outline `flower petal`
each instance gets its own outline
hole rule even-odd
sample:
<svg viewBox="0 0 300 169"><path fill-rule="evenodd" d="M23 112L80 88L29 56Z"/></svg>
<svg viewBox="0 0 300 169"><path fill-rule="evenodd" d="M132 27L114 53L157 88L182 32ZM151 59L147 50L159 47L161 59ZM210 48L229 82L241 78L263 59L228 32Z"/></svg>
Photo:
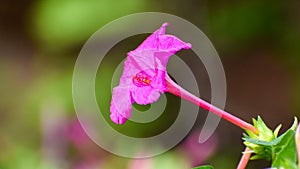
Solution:
<svg viewBox="0 0 300 169"><path fill-rule="evenodd" d="M186 43L182 41L176 37L171 35L163 35L159 36L159 43L160 41L158 48L159 48L158 51L155 52L155 57L159 59L165 68L167 65L168 59L174 54L179 51L183 49L189 49L193 46L190 45L192 44Z"/></svg>
<svg viewBox="0 0 300 169"><path fill-rule="evenodd" d="M139 72L140 72L140 68L136 66L133 65L135 65L135 61L133 60L134 59L128 56L125 61L124 63L124 67L123 72L120 79L119 86L128 86L132 85L132 80L133 76Z"/></svg>
<svg viewBox="0 0 300 169"><path fill-rule="evenodd" d="M111 114L110 116L113 122L117 124L123 124L130 116L132 103L136 102L136 103L145 105L157 101L162 93L166 92L166 85L165 78L167 74L166 68L169 57L171 56L181 49L191 49L191 44L182 41L176 37L171 35L165 35L165 30L168 24L169 23L164 23L161 27L148 37L139 47L132 51L128 52L124 67L123 73L120 80L119 86L114 88L113 93L110 110Z"/></svg>
<svg viewBox="0 0 300 169"><path fill-rule="evenodd" d="M160 94L159 90L155 89L150 86L146 86L142 87L132 87L135 88L131 90L131 94L134 101L138 104L144 105L149 104L155 102L159 99L160 95Z"/></svg>
<svg viewBox="0 0 300 169"><path fill-rule="evenodd" d="M136 52L141 51L152 49L158 49L160 43L159 41L159 37L160 35L164 35L165 34L165 30L168 25L168 23L164 23L160 28L153 33L144 41L142 43L139 47L135 49Z"/></svg>
<svg viewBox="0 0 300 169"><path fill-rule="evenodd" d="M161 60L162 66L166 67L169 57L176 53L177 52L183 49L189 49L193 46L189 43L186 43L181 40L178 38L172 35L167 35L165 34L165 30L168 25L168 23L164 23L161 27L148 37L138 48L131 52L138 53L137 55L142 52L146 51L150 51L153 52L154 57L156 57Z"/></svg>
<svg viewBox="0 0 300 169"><path fill-rule="evenodd" d="M155 71L154 73L155 67L155 58L152 51L142 51L137 53L131 52L128 53L126 60L124 64L124 68L120 81L119 85L122 86L127 86L132 85L132 79L135 75L143 70L147 70L147 74L151 77L155 76Z"/></svg>
<svg viewBox="0 0 300 169"><path fill-rule="evenodd" d="M150 84L152 88L156 89L162 93L166 92L167 88L166 87L166 82L165 78L166 74L166 71L162 70L158 70L160 69L156 70L156 74L155 78L152 79L151 84Z"/></svg>
<svg viewBox="0 0 300 169"><path fill-rule="evenodd" d="M158 45L159 51L169 52L174 54L182 49L190 49L192 47L190 43L186 43L181 40L178 38L172 35L160 35L159 37L158 35L159 41L159 47Z"/></svg>
<svg viewBox="0 0 300 169"><path fill-rule="evenodd" d="M122 124L130 117L132 109L132 100L130 96L129 88L127 87L118 86L113 89L111 105L110 106L110 110L111 114L110 117L113 122L117 124Z"/></svg>

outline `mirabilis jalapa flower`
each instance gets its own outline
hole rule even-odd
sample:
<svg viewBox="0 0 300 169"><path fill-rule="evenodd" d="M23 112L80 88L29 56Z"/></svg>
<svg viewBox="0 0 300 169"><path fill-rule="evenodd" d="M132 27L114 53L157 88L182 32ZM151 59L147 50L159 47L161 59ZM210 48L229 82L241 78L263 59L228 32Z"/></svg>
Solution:
<svg viewBox="0 0 300 169"><path fill-rule="evenodd" d="M258 130L252 125L230 114L191 94L179 86L171 80L167 73L166 68L170 56L183 49L189 49L193 46L189 43L184 42L175 36L165 34L165 30L169 23L164 23L161 27L149 36L139 47L132 51L128 52L126 60L124 64L124 69L118 86L113 89L112 98L110 108L111 115L110 116L112 121L117 124L124 124L126 120L130 118L133 103L145 105L157 101L162 93L168 92L187 100L205 109L242 128L258 134Z"/></svg>
<svg viewBox="0 0 300 169"><path fill-rule="evenodd" d="M117 124L123 124L130 116L132 109L132 104L136 102L136 103L144 105L152 103L158 100L161 93L167 92L165 78L167 74L166 67L169 57L181 49L191 49L191 44L182 41L174 36L165 34L165 30L169 23L164 23L161 27L152 34L135 50L128 52L124 67L123 73L121 77L119 85L113 89L111 105L110 109L111 113L110 117L113 122Z"/></svg>

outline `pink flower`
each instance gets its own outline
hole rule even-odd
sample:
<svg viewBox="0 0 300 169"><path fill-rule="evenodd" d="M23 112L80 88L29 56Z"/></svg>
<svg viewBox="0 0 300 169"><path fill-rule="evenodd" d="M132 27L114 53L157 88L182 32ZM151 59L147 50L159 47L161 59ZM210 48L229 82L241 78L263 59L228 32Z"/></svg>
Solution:
<svg viewBox="0 0 300 169"><path fill-rule="evenodd" d="M212 135L206 142L200 144L198 140L199 140L199 135L200 131L199 130L195 130L197 131L192 132L183 142L180 147L186 155L191 163L192 167L202 164L205 161L214 153L218 145L218 141L219 141L216 134Z"/></svg>
<svg viewBox="0 0 300 169"><path fill-rule="evenodd" d="M111 104L110 109L111 114L110 116L112 121L117 124L123 124L130 117L132 109L132 104L136 103L144 105L152 103L158 100L160 94L166 92L167 89L165 80L166 74L166 67L169 57L182 49L191 49L191 44L182 41L174 36L165 34L165 30L168 25L169 24L165 23L151 35L136 49L127 53L127 58L124 65L124 69L118 86L113 89Z"/></svg>

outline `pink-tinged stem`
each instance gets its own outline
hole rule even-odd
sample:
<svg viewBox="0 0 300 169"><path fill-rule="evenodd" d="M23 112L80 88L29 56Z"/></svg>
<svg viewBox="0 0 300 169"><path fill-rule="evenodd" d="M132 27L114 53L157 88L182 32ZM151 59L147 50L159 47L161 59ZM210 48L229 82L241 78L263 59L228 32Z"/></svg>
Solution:
<svg viewBox="0 0 300 169"><path fill-rule="evenodd" d="M250 150L251 152L251 149L247 147L246 148L237 167L237 169L245 169L247 165L251 155Z"/></svg>
<svg viewBox="0 0 300 169"><path fill-rule="evenodd" d="M296 146L298 158L298 166L300 169L300 124L299 124L296 130L295 137Z"/></svg>
<svg viewBox="0 0 300 169"><path fill-rule="evenodd" d="M219 108L212 105L204 100L193 95L184 89L182 88L174 82L168 77L166 77L166 81L167 89L168 92L180 97L203 108L204 109L209 111L232 123L238 126L243 129L252 131L253 132L257 134L258 134L258 130L252 125L234 116Z"/></svg>

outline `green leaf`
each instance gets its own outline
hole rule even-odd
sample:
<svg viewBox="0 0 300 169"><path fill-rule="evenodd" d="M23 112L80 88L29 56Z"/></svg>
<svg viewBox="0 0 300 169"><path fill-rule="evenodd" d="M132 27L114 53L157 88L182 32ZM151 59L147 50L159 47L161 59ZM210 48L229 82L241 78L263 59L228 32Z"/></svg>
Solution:
<svg viewBox="0 0 300 169"><path fill-rule="evenodd" d="M277 144L273 146L275 151L273 155L272 163L272 167L282 168L297 169L298 169L297 164L297 155L295 141L295 131L291 129L290 129L280 137L279 138L278 137L279 141L275 140L273 141L277 141Z"/></svg>
<svg viewBox="0 0 300 169"><path fill-rule="evenodd" d="M294 118L294 120L293 124L290 129L295 131L298 125L298 120L295 116Z"/></svg>
<svg viewBox="0 0 300 169"><path fill-rule="evenodd" d="M270 128L266 129L267 127L263 122L260 116L257 121L253 120L255 126L259 131L259 135L257 135L248 131L248 135L244 134L243 140L245 140L244 144L253 150L255 154L251 158L252 160L259 159L272 160L272 167L276 168L280 168L297 169L297 154L295 140L295 130L297 126L298 122L297 118L295 118L292 127L284 133L279 137L277 137L281 125L278 126L273 133L273 135L270 135ZM274 139L270 140L273 136Z"/></svg>
<svg viewBox="0 0 300 169"><path fill-rule="evenodd" d="M281 129L282 125L281 123L280 125L278 125L274 131L274 133L275 137L277 137L280 129Z"/></svg>
<svg viewBox="0 0 300 169"><path fill-rule="evenodd" d="M205 166L199 166L192 168L195 169L213 169L213 166L207 165L203 165Z"/></svg>

